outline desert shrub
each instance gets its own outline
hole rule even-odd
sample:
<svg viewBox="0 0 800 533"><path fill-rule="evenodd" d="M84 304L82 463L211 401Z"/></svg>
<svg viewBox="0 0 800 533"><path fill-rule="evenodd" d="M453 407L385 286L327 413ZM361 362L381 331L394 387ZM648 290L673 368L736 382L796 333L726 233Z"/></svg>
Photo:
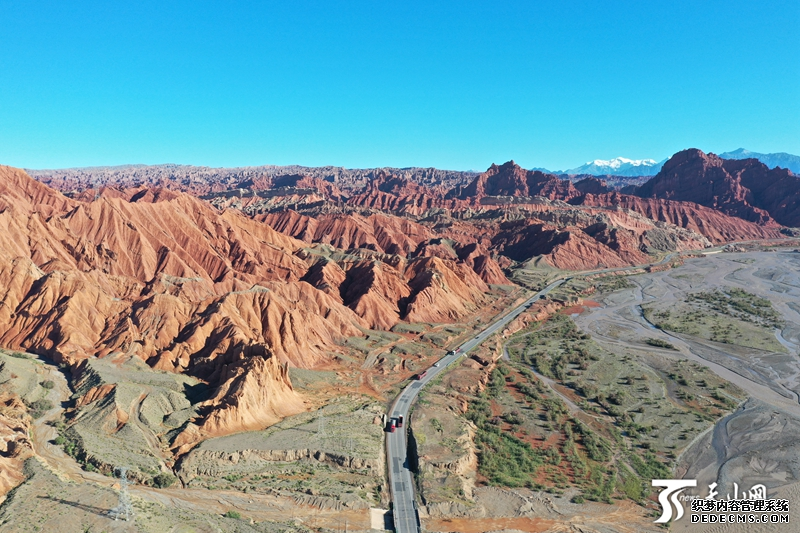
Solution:
<svg viewBox="0 0 800 533"><path fill-rule="evenodd" d="M641 481L633 475L625 478L622 483L621 490L627 497L634 501L639 502L644 495Z"/></svg>
<svg viewBox="0 0 800 533"><path fill-rule="evenodd" d="M241 515L238 511L228 510L224 515L226 518L241 519Z"/></svg>
<svg viewBox="0 0 800 533"><path fill-rule="evenodd" d="M661 339L653 338L649 338L645 340L646 344L653 346L658 347L674 350L676 349L675 346L668 342Z"/></svg>
<svg viewBox="0 0 800 533"><path fill-rule="evenodd" d="M515 437L490 426L484 426L477 431L476 442L479 448L479 471L488 479L490 484L509 487L521 487L527 484L531 477L543 463L542 456L528 444Z"/></svg>
<svg viewBox="0 0 800 533"><path fill-rule="evenodd" d="M153 477L151 483L153 487L160 488L167 488L174 484L177 480L177 477L170 473L162 472Z"/></svg>
<svg viewBox="0 0 800 533"><path fill-rule="evenodd" d="M585 432L582 435L582 440L588 456L592 460L600 462L605 462L610 460L612 456L612 444L606 439L593 433L586 428Z"/></svg>
<svg viewBox="0 0 800 533"><path fill-rule="evenodd" d="M642 458L633 453L629 455L630 463L636 472L644 479L664 479L669 477L670 469L664 464L659 461L655 455L650 452L646 452Z"/></svg>
<svg viewBox="0 0 800 533"><path fill-rule="evenodd" d="M51 380L44 380L40 385L44 388L48 390L53 389L55 385L55 383Z"/></svg>
<svg viewBox="0 0 800 533"><path fill-rule="evenodd" d="M490 376L488 387L488 392L491 397L496 398L499 396L506 384L505 378L505 374L501 369L505 367L498 367L493 370ZM506 371L507 374L507 368Z"/></svg>
<svg viewBox="0 0 800 533"><path fill-rule="evenodd" d="M31 415L35 419L37 419L44 415L48 411L54 407L51 401L46 399L40 399L35 401L28 404L27 405Z"/></svg>
<svg viewBox="0 0 800 533"><path fill-rule="evenodd" d="M536 401L541 399L541 395L537 391L535 387L526 383L518 382L516 385L517 390L524 395L531 401Z"/></svg>

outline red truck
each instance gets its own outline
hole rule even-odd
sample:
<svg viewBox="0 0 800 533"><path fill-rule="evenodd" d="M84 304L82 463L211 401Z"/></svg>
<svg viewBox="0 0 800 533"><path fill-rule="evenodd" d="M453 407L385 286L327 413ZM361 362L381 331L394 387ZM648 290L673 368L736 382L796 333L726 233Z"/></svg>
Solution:
<svg viewBox="0 0 800 533"><path fill-rule="evenodd" d="M420 380L424 378L427 374L427 370L420 373L418 373L415 377L416 380Z"/></svg>

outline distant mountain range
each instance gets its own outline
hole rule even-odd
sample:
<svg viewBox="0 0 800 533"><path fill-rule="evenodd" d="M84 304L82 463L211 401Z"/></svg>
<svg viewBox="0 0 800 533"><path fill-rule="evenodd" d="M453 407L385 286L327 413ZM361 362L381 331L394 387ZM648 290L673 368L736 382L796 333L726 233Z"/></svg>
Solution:
<svg viewBox="0 0 800 533"><path fill-rule="evenodd" d="M784 152L767 154L752 152L744 148L740 148L734 151L718 154L720 158L738 160L752 158L757 159L766 165L770 168L780 167L788 169L796 174L800 174L800 156L789 154Z"/></svg>
<svg viewBox="0 0 800 533"><path fill-rule="evenodd" d="M582 175L605 176L609 175L630 177L635 176L653 176L658 173L666 159L660 162L651 159L635 160L622 157L618 157L610 160L603 160L599 159L587 162L583 165L572 169L557 171L551 171L541 168L532 169L547 173L567 175Z"/></svg>
<svg viewBox="0 0 800 533"><path fill-rule="evenodd" d="M661 169L667 159L657 162L651 159L634 160L622 157L618 157L610 160L599 159L588 162L581 166L571 169L559 171L552 171L542 168L533 168L546 173L569 175L617 176L631 177L636 176L655 176ZM800 174L800 156L784 153L772 153L766 154L754 152L742 148L732 151L719 154L719 158L738 160L752 158L760 161L772 169L777 167L786 168L796 174Z"/></svg>
<svg viewBox="0 0 800 533"><path fill-rule="evenodd" d="M609 160L603 160L599 159L588 162L584 165L562 172L566 174L614 175L621 176L651 176L657 174L666 160L659 162L652 159L634 160L620 157Z"/></svg>

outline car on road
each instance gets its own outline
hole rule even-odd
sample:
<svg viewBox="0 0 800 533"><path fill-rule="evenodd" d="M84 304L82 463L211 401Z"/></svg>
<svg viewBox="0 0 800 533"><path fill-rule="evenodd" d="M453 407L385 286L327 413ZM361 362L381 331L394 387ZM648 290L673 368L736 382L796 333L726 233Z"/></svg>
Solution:
<svg viewBox="0 0 800 533"><path fill-rule="evenodd" d="M435 367L439 367L440 365L440 361L435 362L433 365Z"/></svg>
<svg viewBox="0 0 800 533"><path fill-rule="evenodd" d="M394 419L391 419L391 420L388 425L387 430L389 432L390 432L394 433L396 429L396 424Z"/></svg>

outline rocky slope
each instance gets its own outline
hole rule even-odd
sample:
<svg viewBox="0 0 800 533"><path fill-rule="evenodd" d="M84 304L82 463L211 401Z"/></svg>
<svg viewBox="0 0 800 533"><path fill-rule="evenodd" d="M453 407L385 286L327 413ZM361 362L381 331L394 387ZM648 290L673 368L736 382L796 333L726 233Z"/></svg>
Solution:
<svg viewBox="0 0 800 533"><path fill-rule="evenodd" d="M18 396L7 393L0 393L0 498L4 497L9 491L24 480L23 467L24 461L32 455L32 445L28 436L30 428L30 419L23 403Z"/></svg>
<svg viewBox="0 0 800 533"><path fill-rule="evenodd" d="M796 227L800 225L800 179L788 170L779 168L771 169L756 159L728 160L693 148L676 154L665 163L662 169L654 178L635 190L636 195L645 198L657 198L698 203L730 215L768 227L775 227L779 224Z"/></svg>
<svg viewBox="0 0 800 533"><path fill-rule="evenodd" d="M235 211L219 212L191 196L166 192L99 197L87 203L70 200L12 168L2 167L0 173L2 211L0 215L0 304L0 345L42 354L76 368L81 361L95 356L117 358L135 356L154 367L201 377L218 390L208 402L200 426L215 434L270 423L303 405L286 379L285 364L308 368L328 359L346 336L361 335L358 316L331 297L299 279L308 272L308 265L301 257L303 244ZM246 367L257 385L235 382L234 375ZM276 404L259 397L248 400L253 392L274 391ZM264 365L252 363L255 356L265 359Z"/></svg>
<svg viewBox="0 0 800 533"><path fill-rule="evenodd" d="M260 221L280 232L308 243L328 244L338 249L351 250L361 248L387 254L395 254L406 256L416 250L420 243L432 238L434 234L429 229L408 219L389 216L379 213L363 216L356 213L350 214L339 213L335 214L324 214L314 217L289 210L255 217Z"/></svg>
<svg viewBox="0 0 800 533"><path fill-rule="evenodd" d="M604 194L588 194L578 200L580 205L626 209L639 214L651 220L663 222L692 231L705 237L715 243L745 240L777 238L781 236L779 230L774 224L764 226L735 217L726 215L716 210L693 203L653 198L642 198L615 192Z"/></svg>
<svg viewBox="0 0 800 533"><path fill-rule="evenodd" d="M302 397L293 388L288 375L288 364L282 364L266 350L259 353L248 353L246 358L235 364L227 365L219 379L220 385L211 398L200 404L200 408L212 408L211 413L197 424L191 422L173 442L173 447L180 453L187 451L199 442L209 437L225 435L241 431L258 430L268 427L288 416L302 412L307 409Z"/></svg>
<svg viewBox="0 0 800 533"><path fill-rule="evenodd" d="M458 198L463 199L480 200L488 196L504 196L527 197L539 196L552 200L557 199L565 201L581 195L579 191L569 181L560 179L555 175L543 173L539 171L528 171L521 168L512 160L500 166L494 164L485 172L476 177L469 185L456 192Z"/></svg>

